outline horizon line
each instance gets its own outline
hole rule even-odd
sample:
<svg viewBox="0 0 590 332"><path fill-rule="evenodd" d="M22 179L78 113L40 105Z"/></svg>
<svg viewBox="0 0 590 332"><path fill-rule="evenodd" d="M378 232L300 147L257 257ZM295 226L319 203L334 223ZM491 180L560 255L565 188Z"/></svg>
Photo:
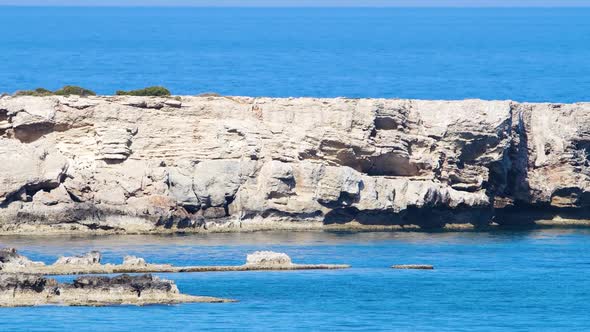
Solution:
<svg viewBox="0 0 590 332"><path fill-rule="evenodd" d="M0 7L27 8L222 8L251 9L258 8L262 9L266 8L271 9L307 9L324 8L328 9L341 8L360 8L371 9L396 8L419 9L492 9L496 8L500 9L521 8L529 8L533 9L540 8L566 8L570 9L581 8L590 8L590 4L584 5L543 5L539 4L535 5L443 5L439 6L421 5L392 5L374 6L352 5L319 5L315 6L281 5L238 5L168 5L164 4L144 5L121 5L109 4L105 5L97 4L55 4L51 5L31 4L0 4Z"/></svg>

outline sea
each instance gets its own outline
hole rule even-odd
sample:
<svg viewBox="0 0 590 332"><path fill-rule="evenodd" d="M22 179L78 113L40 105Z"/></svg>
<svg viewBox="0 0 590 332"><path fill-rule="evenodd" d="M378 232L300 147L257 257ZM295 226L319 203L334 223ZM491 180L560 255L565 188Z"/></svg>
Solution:
<svg viewBox="0 0 590 332"><path fill-rule="evenodd" d="M209 92L231 95L287 97L353 97L441 99L505 99L534 102L590 102L590 8L542 8L469 9L451 8L138 8L0 7L0 93L40 87L55 89L68 84L84 86L102 94L160 84L177 94L192 95ZM0 247L16 247L33 259L51 263L61 255L81 254L90 250L102 250L105 262L119 262L127 253L143 257L150 262L189 265L243 264L247 253L257 250L271 250L288 253L295 262L351 264L351 269L330 271L238 272L158 274L175 281L183 293L237 299L237 303L164 305L149 306L0 308L0 331L352 331L590 331L590 229L575 228L512 230L488 232L279 232L145 236L0 236ZM433 264L434 270L391 270L393 264Z"/></svg>
<svg viewBox="0 0 590 332"><path fill-rule="evenodd" d="M73 236L21 237L0 237L0 245L20 248L30 258L52 264L59 255L81 254L91 250L102 251L105 262L118 263L128 254L144 257L148 262L171 263L178 265L242 265L248 253L258 250L270 250L288 253L294 262L351 264L351 269L269 272L225 272L157 274L176 282L181 292L235 299L236 303L98 307L68 307L0 308L0 331L340 331L588 331L590 306L590 230L586 229L534 230L481 232L270 232L190 235L77 237ZM390 267L395 264L432 264L435 270L395 270Z"/></svg>
<svg viewBox="0 0 590 332"><path fill-rule="evenodd" d="M84 86L101 94L114 94L116 90L140 88L151 85L163 85L176 94L191 95L209 92L231 95L288 97L356 97L447 99L482 98L537 102L569 102L590 101L590 8L513 8L495 9L421 8L124 8L0 7L0 93L42 87L53 90L67 84Z"/></svg>

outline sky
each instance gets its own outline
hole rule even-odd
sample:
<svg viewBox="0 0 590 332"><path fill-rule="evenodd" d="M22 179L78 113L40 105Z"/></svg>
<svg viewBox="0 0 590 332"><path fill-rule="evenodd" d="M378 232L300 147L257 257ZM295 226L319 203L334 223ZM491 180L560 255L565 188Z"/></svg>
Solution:
<svg viewBox="0 0 590 332"><path fill-rule="evenodd" d="M366 7L393 7L398 6L409 7L430 7L441 6L464 7L526 7L530 6L553 7L565 7L590 6L590 0L0 0L0 5L33 6L37 5L50 6L223 6L263 6L296 7L300 6L309 7L325 6Z"/></svg>

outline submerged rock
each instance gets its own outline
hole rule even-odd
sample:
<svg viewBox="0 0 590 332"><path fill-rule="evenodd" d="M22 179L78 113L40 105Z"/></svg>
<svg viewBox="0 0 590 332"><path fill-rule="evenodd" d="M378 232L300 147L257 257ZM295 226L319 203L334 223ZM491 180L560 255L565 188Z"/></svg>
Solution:
<svg viewBox="0 0 590 332"><path fill-rule="evenodd" d="M231 300L209 297L192 296L181 294L173 281L158 278L148 274L136 276L122 275L114 277L92 276L79 277L71 283L59 283L55 280L46 278L39 275L25 274L2 274L0 276L0 307L28 306L53 304L54 305L96 306L128 304L135 305L184 303L191 302L227 302Z"/></svg>
<svg viewBox="0 0 590 332"><path fill-rule="evenodd" d="M392 268L397 269L414 269L427 270L431 270L435 268L431 265L419 264L410 264L408 265L396 265L392 266Z"/></svg>

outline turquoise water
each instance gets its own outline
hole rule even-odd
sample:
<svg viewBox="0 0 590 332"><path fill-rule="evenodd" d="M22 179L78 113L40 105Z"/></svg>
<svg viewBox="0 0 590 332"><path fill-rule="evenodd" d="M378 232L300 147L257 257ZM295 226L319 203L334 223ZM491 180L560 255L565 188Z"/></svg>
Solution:
<svg viewBox="0 0 590 332"><path fill-rule="evenodd" d="M16 8L0 7L0 92L40 87L55 89L65 84L83 85L104 94L112 94L116 90L162 84L179 94L193 94L210 91L233 95L272 96L307 96L392 97L434 99L455 99L472 98L567 102L590 101L590 8L550 9L292 9L117 8Z"/></svg>
<svg viewBox="0 0 590 332"><path fill-rule="evenodd" d="M590 310L590 280L587 275L590 268L590 229L480 233L331 233L327 232L223 234L181 236L112 236L101 238L52 237L38 238L0 237L0 245L20 247L29 256L50 263L60 254L76 254L95 249L103 251L106 261L116 261L126 254L136 254L155 262L172 262L176 264L241 264L246 254L254 250L269 249L289 253L297 263L347 263L353 266L350 270L326 271L253 272L162 274L176 281L181 291L192 294L228 297L241 301L233 304L191 304L170 306L85 308L81 307L48 307L0 309L0 331L62 331L67 328L76 331L123 331L274 330L373 330L430 331L516 330L527 331L587 331L590 327L587 314ZM392 270L388 266L404 263L423 263L436 265L433 271Z"/></svg>

